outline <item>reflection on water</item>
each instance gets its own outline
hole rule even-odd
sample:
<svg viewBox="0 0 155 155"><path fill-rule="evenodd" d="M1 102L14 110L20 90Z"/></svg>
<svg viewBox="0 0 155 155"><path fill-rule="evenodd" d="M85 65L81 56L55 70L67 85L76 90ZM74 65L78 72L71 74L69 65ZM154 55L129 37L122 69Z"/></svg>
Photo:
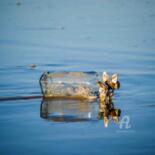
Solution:
<svg viewBox="0 0 155 155"><path fill-rule="evenodd" d="M40 117L49 121L60 122L73 122L92 121L96 121L102 118L103 118L104 114L100 110L98 102L90 102L86 100L80 100L62 99L52 99L49 100L45 99L47 100L42 100L40 107ZM118 122L120 114L120 110L119 109L115 109L114 106L110 107L106 106L105 109L108 115L108 118L112 117L112 119L116 122Z"/></svg>
<svg viewBox="0 0 155 155"><path fill-rule="evenodd" d="M78 100L60 99L55 99L51 100L43 100L41 104L40 111L40 116L45 119L57 122L72 122L87 121L91 121L96 120L98 111L98 106L97 102L89 102L85 100Z"/></svg>
<svg viewBox="0 0 155 155"><path fill-rule="evenodd" d="M107 127L109 122L110 116L114 122L117 123L119 122L119 118L121 114L121 110L116 108L115 108L113 103L111 104L104 104L100 103L100 106L98 116L99 119L103 119L104 120L104 124L106 128Z"/></svg>

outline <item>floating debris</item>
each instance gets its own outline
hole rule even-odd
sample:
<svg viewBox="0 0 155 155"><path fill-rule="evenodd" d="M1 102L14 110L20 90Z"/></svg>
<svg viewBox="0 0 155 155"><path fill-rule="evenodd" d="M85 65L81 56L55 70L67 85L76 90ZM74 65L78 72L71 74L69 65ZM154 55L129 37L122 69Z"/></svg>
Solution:
<svg viewBox="0 0 155 155"><path fill-rule="evenodd" d="M35 64L29 64L28 68L29 67L31 69L33 69L37 67Z"/></svg>
<svg viewBox="0 0 155 155"><path fill-rule="evenodd" d="M20 0L19 2L18 0L16 3L17 6L20 6L21 4Z"/></svg>
<svg viewBox="0 0 155 155"><path fill-rule="evenodd" d="M98 119L103 119L105 127L107 127L109 122L109 118L111 117L114 122L118 122L119 121L119 117L121 113L121 110L114 107L114 105L112 99L115 90L120 88L120 83L118 80L118 76L117 74L113 74L111 80L109 75L105 72L102 73L104 74L100 74L96 72L46 72L44 73L43 73L40 79L40 84L43 96L44 99L59 100L68 100L86 101L90 103L90 101L98 101L98 97L99 99L99 106ZM59 120L57 121L62 121L65 119L59 117L54 121ZM43 114L41 115L47 114L43 112Z"/></svg>

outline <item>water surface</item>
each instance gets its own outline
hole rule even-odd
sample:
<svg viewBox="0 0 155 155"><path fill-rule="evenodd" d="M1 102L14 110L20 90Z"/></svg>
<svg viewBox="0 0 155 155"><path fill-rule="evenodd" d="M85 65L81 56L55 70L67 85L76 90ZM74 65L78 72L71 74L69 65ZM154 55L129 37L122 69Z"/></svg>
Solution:
<svg viewBox="0 0 155 155"><path fill-rule="evenodd" d="M155 89L154 85L155 79L155 11L155 0L133 0L129 1L119 0L102 0L97 1L91 0L65 1L47 0L43 1L39 0L22 0L20 4L15 1L6 0L0 2L0 87L0 97L26 96L41 95L39 84L39 78L44 71L95 71L99 72L106 71L110 73L119 73L121 85L121 89L117 91L114 97L115 106L122 110L121 119L125 116L129 117L131 127L127 129L124 125L121 130L119 125L110 120L108 128L104 128L103 120L96 120L98 105L96 102L93 108L86 104L84 113L88 114L85 121L52 121L41 116L41 109L42 99L3 101L0 102L0 154L6 155L19 154L33 154L52 154L56 155L63 154L75 154L79 155L84 154L136 154L155 154L155 126L154 122L155 114ZM75 113L80 114L77 110L77 105L72 102L71 110L65 112L69 114ZM30 64L36 64L35 68L30 67ZM94 114L90 116L89 112Z"/></svg>

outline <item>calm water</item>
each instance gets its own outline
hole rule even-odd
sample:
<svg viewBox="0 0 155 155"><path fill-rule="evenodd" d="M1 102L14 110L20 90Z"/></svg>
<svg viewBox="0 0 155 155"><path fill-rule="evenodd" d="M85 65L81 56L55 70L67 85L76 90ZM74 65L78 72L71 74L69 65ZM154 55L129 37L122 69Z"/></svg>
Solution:
<svg viewBox="0 0 155 155"><path fill-rule="evenodd" d="M72 0L74 1L56 0L33 0L22 0L18 2L10 0L0 0L0 97L26 96L41 95L38 79L43 72L48 70L53 71L95 71L99 72L106 71L110 73L119 73L121 85L121 89L116 92L114 99L115 106L122 110L121 121L126 115L129 119L130 128L124 128L120 129L120 125L110 121L108 128L104 128L103 120L97 120L98 103L87 104L71 102L68 107L68 103L62 104L62 102L55 103L49 103L49 111L49 115L44 115L42 108L45 103L42 99L5 101L0 101L0 154L6 155L19 154L25 155L30 154L51 154L55 155L64 154L66 155L97 154L155 154L155 125L154 121L155 115L155 35L155 0L133 0L129 1L119 0L101 0L97 1L91 0ZM69 121L67 123L61 119L52 120L51 112L56 112L55 115L59 113L59 107L64 108L64 114ZM85 119L72 122L72 113ZM36 64L36 68L31 69L28 64Z"/></svg>

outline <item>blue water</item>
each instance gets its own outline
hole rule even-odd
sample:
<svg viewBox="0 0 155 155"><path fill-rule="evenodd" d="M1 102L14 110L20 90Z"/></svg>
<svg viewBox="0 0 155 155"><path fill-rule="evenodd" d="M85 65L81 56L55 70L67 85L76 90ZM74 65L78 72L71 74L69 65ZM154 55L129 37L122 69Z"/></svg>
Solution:
<svg viewBox="0 0 155 155"><path fill-rule="evenodd" d="M30 154L34 155L45 154L63 155L100 154L155 154L155 137L154 133L155 127L154 121L155 115L155 89L154 85L155 79L155 0L117 0L100 0L96 1L92 0L80 0L76 1L54 0L33 0L21 0L19 6L17 1L5 0L0 2L0 97L29 96L41 95L39 84L39 78L44 71L95 71L99 72L106 71L111 74L115 72L119 74L121 85L121 89L117 91L114 97L114 102L116 107L120 108L122 112L120 120L125 116L129 117L131 127L127 129L124 125L121 130L119 125L110 120L108 128L104 128L103 120L94 120L95 116L91 119L87 121L77 122L55 122L45 119L40 116L40 110L42 99L5 101L0 101L0 154L6 155L19 154ZM31 68L29 64L35 64L36 68Z"/></svg>

